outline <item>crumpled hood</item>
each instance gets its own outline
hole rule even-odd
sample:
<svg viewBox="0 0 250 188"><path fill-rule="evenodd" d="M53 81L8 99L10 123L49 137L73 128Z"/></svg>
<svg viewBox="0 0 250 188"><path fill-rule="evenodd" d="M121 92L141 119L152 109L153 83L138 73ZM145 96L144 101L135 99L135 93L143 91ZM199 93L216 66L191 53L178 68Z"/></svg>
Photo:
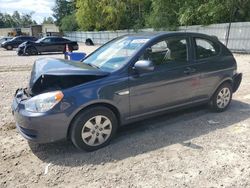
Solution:
<svg viewBox="0 0 250 188"><path fill-rule="evenodd" d="M71 76L82 76L89 77L87 76L103 77L108 75L109 73L101 70L97 68L92 67L82 62L78 62L60 59L54 58L43 58L35 61L31 74L30 82L28 87L32 88L40 81L41 83L41 78L47 77L49 76L66 77L64 78Z"/></svg>

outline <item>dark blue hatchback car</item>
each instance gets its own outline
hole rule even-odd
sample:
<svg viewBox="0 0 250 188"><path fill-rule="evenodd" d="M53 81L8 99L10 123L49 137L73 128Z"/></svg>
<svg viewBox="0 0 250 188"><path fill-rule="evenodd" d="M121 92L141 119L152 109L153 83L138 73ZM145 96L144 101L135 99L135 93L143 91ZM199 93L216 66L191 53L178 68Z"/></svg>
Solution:
<svg viewBox="0 0 250 188"><path fill-rule="evenodd" d="M46 143L68 138L73 142L76 147L90 151L106 146L114 136L118 127L132 122L170 110L206 103L215 111L220 112L226 110L230 103L233 93L238 89L243 75L237 72L236 62L231 52L216 38L202 34L173 32L174 33L161 33L141 34L125 36L114 39L101 47L88 56L81 62L76 62L58 59L47 58L39 59L34 64L28 89L17 89L12 105L17 127L21 134L30 141L41 143Z"/></svg>

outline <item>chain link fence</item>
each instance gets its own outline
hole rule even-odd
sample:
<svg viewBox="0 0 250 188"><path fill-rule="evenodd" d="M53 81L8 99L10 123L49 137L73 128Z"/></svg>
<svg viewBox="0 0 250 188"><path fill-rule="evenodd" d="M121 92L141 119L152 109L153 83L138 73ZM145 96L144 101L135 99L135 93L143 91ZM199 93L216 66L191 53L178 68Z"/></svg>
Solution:
<svg viewBox="0 0 250 188"><path fill-rule="evenodd" d="M207 26L199 26L201 25L193 26L179 27L178 31L183 32L195 32L202 33L215 36L232 51L235 52L250 53L250 22L238 22L236 23L232 23L214 24ZM64 35L70 39L79 42L85 42L88 37L96 44L103 44L115 38L124 35L137 33L133 30L120 30L118 31L111 31L89 32L83 32L79 31L73 32L65 32ZM155 31L152 29L142 29L137 32L150 32Z"/></svg>

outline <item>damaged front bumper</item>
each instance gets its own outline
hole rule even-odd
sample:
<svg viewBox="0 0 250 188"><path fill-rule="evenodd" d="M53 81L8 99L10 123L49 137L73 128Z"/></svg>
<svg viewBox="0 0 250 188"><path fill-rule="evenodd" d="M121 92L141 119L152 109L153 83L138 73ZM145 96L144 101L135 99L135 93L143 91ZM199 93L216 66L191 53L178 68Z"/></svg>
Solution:
<svg viewBox="0 0 250 188"><path fill-rule="evenodd" d="M18 47L16 51L17 52L17 56L18 55L21 56L19 55L24 55L24 47Z"/></svg>
<svg viewBox="0 0 250 188"><path fill-rule="evenodd" d="M18 89L15 94L12 105L12 112L14 116L16 123L16 127L23 137L30 141L38 143L46 143L53 142L59 140L65 139L67 136L67 132L69 124L66 114L62 112L57 112L51 111L43 113L38 113L30 112L25 109L25 103L29 98L27 94L25 89Z"/></svg>

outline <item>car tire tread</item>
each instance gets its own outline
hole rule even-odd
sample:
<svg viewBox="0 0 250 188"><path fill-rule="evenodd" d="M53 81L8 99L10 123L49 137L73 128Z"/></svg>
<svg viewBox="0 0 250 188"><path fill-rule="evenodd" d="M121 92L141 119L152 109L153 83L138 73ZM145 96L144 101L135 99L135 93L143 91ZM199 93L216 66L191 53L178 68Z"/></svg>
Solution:
<svg viewBox="0 0 250 188"><path fill-rule="evenodd" d="M106 107L98 106L96 107L92 107L88 109L84 110L77 115L74 119L72 125L70 129L70 138L72 142L78 149L88 151L93 151L108 145L111 140L115 135L117 130L118 124L118 122L116 116L113 111ZM112 131L110 136L103 144L96 146L90 146L84 143L81 137L81 134L82 128L85 122L89 120L90 118L95 116L96 115L104 115L108 117L111 120L112 124Z"/></svg>
<svg viewBox="0 0 250 188"><path fill-rule="evenodd" d="M209 105L210 103L210 109L215 112L224 112L229 106L231 102L233 93L232 90L232 84L228 83L230 82L226 82L222 84L221 84L215 92L211 99ZM227 105L223 108L219 108L217 104L217 97L219 93L223 88L228 88L230 91L230 99Z"/></svg>

